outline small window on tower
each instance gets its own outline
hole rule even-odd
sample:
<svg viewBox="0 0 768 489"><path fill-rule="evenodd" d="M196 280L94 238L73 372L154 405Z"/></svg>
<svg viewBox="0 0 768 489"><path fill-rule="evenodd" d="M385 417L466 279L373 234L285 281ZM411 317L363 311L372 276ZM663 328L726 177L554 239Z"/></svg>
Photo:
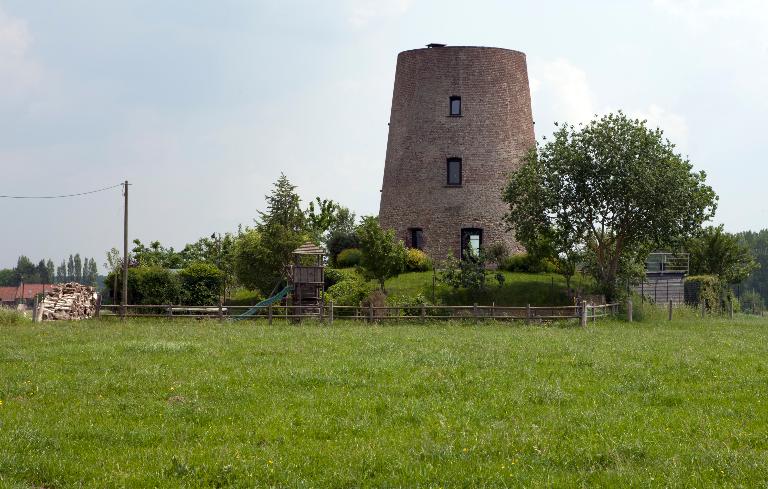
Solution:
<svg viewBox="0 0 768 489"><path fill-rule="evenodd" d="M454 185L458 186L462 184L462 158L448 158L447 163L447 185Z"/></svg>
<svg viewBox="0 0 768 489"><path fill-rule="evenodd" d="M423 249L423 230L420 228L409 228L410 240L410 247L421 250Z"/></svg>
<svg viewBox="0 0 768 489"><path fill-rule="evenodd" d="M461 116L461 96L451 96L449 99L449 110L450 110L449 114L452 116Z"/></svg>

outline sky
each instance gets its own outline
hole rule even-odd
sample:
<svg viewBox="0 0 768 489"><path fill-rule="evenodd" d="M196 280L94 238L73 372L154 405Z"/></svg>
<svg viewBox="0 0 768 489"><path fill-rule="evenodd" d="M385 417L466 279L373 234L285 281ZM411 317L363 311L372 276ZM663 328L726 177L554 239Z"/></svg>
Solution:
<svg viewBox="0 0 768 489"><path fill-rule="evenodd" d="M284 172L306 202L316 196L332 199L362 215L377 214L397 53L433 42L517 49L527 54L537 139L552 133L554 121L578 123L619 108L660 128L697 169L704 170L720 199L716 220L730 231L768 228L767 164L768 76L768 0L483 1L423 0L252 0L184 1L0 0L0 195L45 195L81 192L130 181L130 239L155 240L178 249L200 237L252 224L274 181ZM118 188L80 198L49 200L0 200L0 267L12 267L20 254L57 263L73 252L96 258L100 268L110 247L122 247L122 195Z"/></svg>

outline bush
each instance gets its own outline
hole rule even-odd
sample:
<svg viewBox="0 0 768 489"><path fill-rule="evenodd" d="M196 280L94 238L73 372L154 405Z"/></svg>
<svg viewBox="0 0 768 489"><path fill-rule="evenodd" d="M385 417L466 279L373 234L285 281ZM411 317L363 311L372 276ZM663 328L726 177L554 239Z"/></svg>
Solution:
<svg viewBox="0 0 768 489"><path fill-rule="evenodd" d="M413 272L429 271L432 267L432 263L428 256L421 250L414 248L409 248L406 252L406 266L405 264L406 271Z"/></svg>
<svg viewBox="0 0 768 489"><path fill-rule="evenodd" d="M339 266L336 261L337 257L343 250L359 248L359 240L357 236L354 232L347 232L339 230L332 233L329 238L327 243L327 247L330 258L331 264L335 266Z"/></svg>
<svg viewBox="0 0 768 489"><path fill-rule="evenodd" d="M506 245L502 242L496 242L487 247L485 251L486 261L490 263L494 264L500 267L503 262L509 257L509 251Z"/></svg>
<svg viewBox="0 0 768 489"><path fill-rule="evenodd" d="M350 248L344 250L340 252L336 258L336 265L340 268L347 268L357 266L360 264L362 257L362 251L358 249L354 248Z"/></svg>
<svg viewBox="0 0 768 489"><path fill-rule="evenodd" d="M743 312L751 314L761 314L765 310L765 306L764 301L762 297L759 293L754 290L748 290L742 295L741 300L741 307Z"/></svg>
<svg viewBox="0 0 768 489"><path fill-rule="evenodd" d="M720 302L722 285L718 277L713 275L698 275L687 277L684 282L684 293L686 302L690 305L699 306L703 301L707 310L711 312L715 312L720 310Z"/></svg>
<svg viewBox="0 0 768 489"><path fill-rule="evenodd" d="M335 305L346 306L357 306L368 297L371 292L376 288L375 285L360 278L353 277L349 277L329 287L326 291L327 300L333 300Z"/></svg>
<svg viewBox="0 0 768 489"><path fill-rule="evenodd" d="M526 273L531 272L531 261L532 261L527 253L518 253L509 256L502 261L501 268L504 270L511 272L519 272Z"/></svg>
<svg viewBox="0 0 768 489"><path fill-rule="evenodd" d="M386 306L402 308L401 314L405 316L420 316L421 312L421 304L430 305L430 301L422 294L420 293L414 296L392 295L386 297ZM391 310L389 314L398 314L398 311ZM431 310L426 313L429 314Z"/></svg>
<svg viewBox="0 0 768 489"><path fill-rule="evenodd" d="M361 280L362 278L357 269L348 268L346 269L339 269L326 267L324 271L324 281L326 290L332 286L344 280L353 279Z"/></svg>
<svg viewBox="0 0 768 489"><path fill-rule="evenodd" d="M225 276L223 272L213 265L208 263L199 262L192 264L185 268L179 273L182 289L181 299L183 304L188 305L214 305L219 303L224 286Z"/></svg>
<svg viewBox="0 0 768 489"><path fill-rule="evenodd" d="M180 292L180 282L177 275L164 268L157 266L150 267L138 267L129 269L129 295L133 295L133 304L154 304L158 305L171 304L175 304L179 302Z"/></svg>

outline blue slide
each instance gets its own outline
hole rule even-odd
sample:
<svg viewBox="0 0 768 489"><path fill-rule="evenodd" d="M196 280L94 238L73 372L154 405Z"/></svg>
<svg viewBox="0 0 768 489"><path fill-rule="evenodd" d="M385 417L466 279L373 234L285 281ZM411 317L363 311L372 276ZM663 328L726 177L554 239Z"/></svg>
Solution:
<svg viewBox="0 0 768 489"><path fill-rule="evenodd" d="M243 319L254 315L260 310L282 300L284 298L291 292L293 286L288 285L277 294L260 302L242 314L234 317L233 319L236 320Z"/></svg>

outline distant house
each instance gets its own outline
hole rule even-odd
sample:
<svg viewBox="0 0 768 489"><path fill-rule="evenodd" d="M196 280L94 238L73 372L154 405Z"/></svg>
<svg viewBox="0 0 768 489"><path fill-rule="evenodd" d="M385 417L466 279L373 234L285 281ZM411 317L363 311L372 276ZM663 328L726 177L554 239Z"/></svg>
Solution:
<svg viewBox="0 0 768 489"><path fill-rule="evenodd" d="M0 286L0 306L12 306L16 304L16 296L18 287L14 286Z"/></svg>
<svg viewBox="0 0 768 489"><path fill-rule="evenodd" d="M33 305L36 296L45 293L45 291L50 290L52 286L51 284L33 284L23 283L18 286L0 287L0 304L4 306L13 306L20 303L23 303L27 305Z"/></svg>

